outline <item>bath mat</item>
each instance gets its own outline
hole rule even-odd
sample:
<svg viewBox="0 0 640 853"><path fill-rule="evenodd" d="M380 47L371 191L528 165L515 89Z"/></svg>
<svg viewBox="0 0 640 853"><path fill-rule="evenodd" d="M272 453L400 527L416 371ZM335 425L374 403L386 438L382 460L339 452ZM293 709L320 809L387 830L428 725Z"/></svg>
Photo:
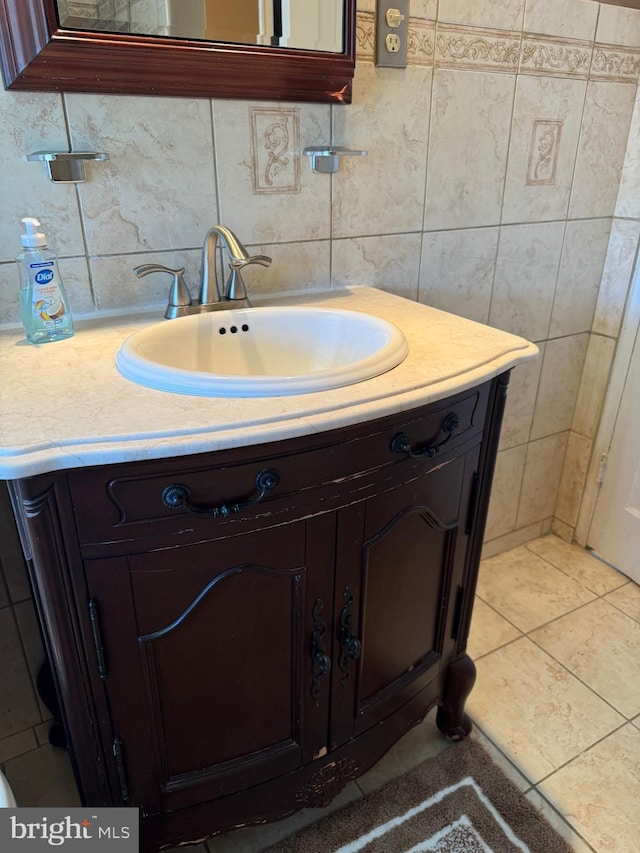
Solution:
<svg viewBox="0 0 640 853"><path fill-rule="evenodd" d="M264 850L263 853L571 853L571 848L491 759L484 749L472 737L465 741L452 745L405 775L388 783L377 791Z"/></svg>

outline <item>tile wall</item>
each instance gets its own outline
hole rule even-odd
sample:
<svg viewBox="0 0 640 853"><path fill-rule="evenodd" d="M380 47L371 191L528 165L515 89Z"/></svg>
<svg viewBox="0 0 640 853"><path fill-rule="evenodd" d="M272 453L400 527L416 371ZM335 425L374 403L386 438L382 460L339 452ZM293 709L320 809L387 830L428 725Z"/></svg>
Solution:
<svg viewBox="0 0 640 853"><path fill-rule="evenodd" d="M248 269L246 278L252 292L305 291L365 283L523 335L539 343L542 359L514 371L487 533L486 556L553 530L569 540L573 533L640 236L640 11L581 0L411 0L409 63L405 70L377 68L373 63L374 1L360 0L357 35L358 55L353 104L347 107L238 101L0 92L0 159L3 164L0 228L0 325L18 323L17 272L12 258L19 249L20 217L39 216L59 254L75 315L162 309L168 284L160 274L137 280L131 267L149 261L186 268L189 281L197 281L202 240L209 227L219 221L236 231L244 242L275 259L271 268ZM12 558L2 555L6 579L0 579L0 655L8 680L0 696L0 762L34 745L47 715L34 696L33 676L39 645L29 592ZM111 160L89 165L89 181L76 186L49 183L43 165L22 160L30 151L71 149L107 151ZM313 175L302 148L330 142L368 151L366 158L344 158L336 176Z"/></svg>

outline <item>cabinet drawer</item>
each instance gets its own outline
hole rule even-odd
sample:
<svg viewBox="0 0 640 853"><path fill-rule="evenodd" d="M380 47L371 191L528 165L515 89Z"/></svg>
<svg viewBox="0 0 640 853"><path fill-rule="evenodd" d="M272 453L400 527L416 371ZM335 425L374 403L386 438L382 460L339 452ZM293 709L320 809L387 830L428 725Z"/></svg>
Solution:
<svg viewBox="0 0 640 853"><path fill-rule="evenodd" d="M200 455L69 471L68 478L81 543L111 543L167 536L188 536L191 532L213 538L262 526L282 523L312 512L328 511L369 496L380 484L381 476L396 482L419 466L436 464L470 441L480 440L487 411L489 384L448 399L406 413L355 426L297 439Z"/></svg>

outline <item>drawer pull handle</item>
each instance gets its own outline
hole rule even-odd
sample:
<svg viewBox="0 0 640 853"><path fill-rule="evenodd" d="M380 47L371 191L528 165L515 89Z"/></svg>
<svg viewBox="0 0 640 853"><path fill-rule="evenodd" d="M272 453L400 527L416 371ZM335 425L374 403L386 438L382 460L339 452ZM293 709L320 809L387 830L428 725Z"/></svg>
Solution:
<svg viewBox="0 0 640 853"><path fill-rule="evenodd" d="M310 695L318 708L320 703L320 681L329 674L331 667L331 659L324 651L327 625L321 614L324 607L323 599L317 598L312 611L313 623L313 629L311 641L311 671L312 681Z"/></svg>
<svg viewBox="0 0 640 853"><path fill-rule="evenodd" d="M352 622L353 616L352 611L354 600L353 592L348 585L343 594L345 604L341 612L340 619L340 643L339 666L343 675L340 680L341 685L345 686L350 674L350 669L351 663L359 660L362 650L362 646L360 641L356 636L352 634Z"/></svg>
<svg viewBox="0 0 640 853"><path fill-rule="evenodd" d="M435 456L439 451L452 437L459 426L459 420L458 415L454 412L450 412L443 420L441 426L441 431L447 434L439 443L428 443L421 447L415 450L411 448L410 439L405 433L399 433L393 439L391 443L391 449L393 453L407 454L412 458L419 458L425 456L431 458Z"/></svg>
<svg viewBox="0 0 640 853"><path fill-rule="evenodd" d="M276 469L263 469L256 477L255 484L258 494L237 501L210 506L204 506L192 503L190 499L190 491L186 486L179 484L168 485L163 489L162 500L165 506L175 509L183 508L192 513L201 517L225 518L232 514L236 514L259 503L268 492L276 488L280 481L280 475Z"/></svg>

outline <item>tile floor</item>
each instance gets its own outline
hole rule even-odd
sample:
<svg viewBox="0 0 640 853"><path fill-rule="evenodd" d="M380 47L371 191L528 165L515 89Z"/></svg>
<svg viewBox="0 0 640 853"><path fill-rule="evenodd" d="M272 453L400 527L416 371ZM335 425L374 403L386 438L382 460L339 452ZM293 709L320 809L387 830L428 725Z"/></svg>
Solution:
<svg viewBox="0 0 640 853"><path fill-rule="evenodd" d="M582 550L550 535L483 561L468 651L477 664L478 678L467 707L475 725L473 736L481 739L507 771L580 853L638 853L640 844L640 587ZM442 749L455 748L440 737L431 712L423 724L410 731L368 774L349 784L333 804L325 810L305 810L287 820L264 827L242 829L193 848L197 853L252 853L355 798L360 797ZM46 745L6 763L4 768L21 805L77 805L77 795L65 754Z"/></svg>

